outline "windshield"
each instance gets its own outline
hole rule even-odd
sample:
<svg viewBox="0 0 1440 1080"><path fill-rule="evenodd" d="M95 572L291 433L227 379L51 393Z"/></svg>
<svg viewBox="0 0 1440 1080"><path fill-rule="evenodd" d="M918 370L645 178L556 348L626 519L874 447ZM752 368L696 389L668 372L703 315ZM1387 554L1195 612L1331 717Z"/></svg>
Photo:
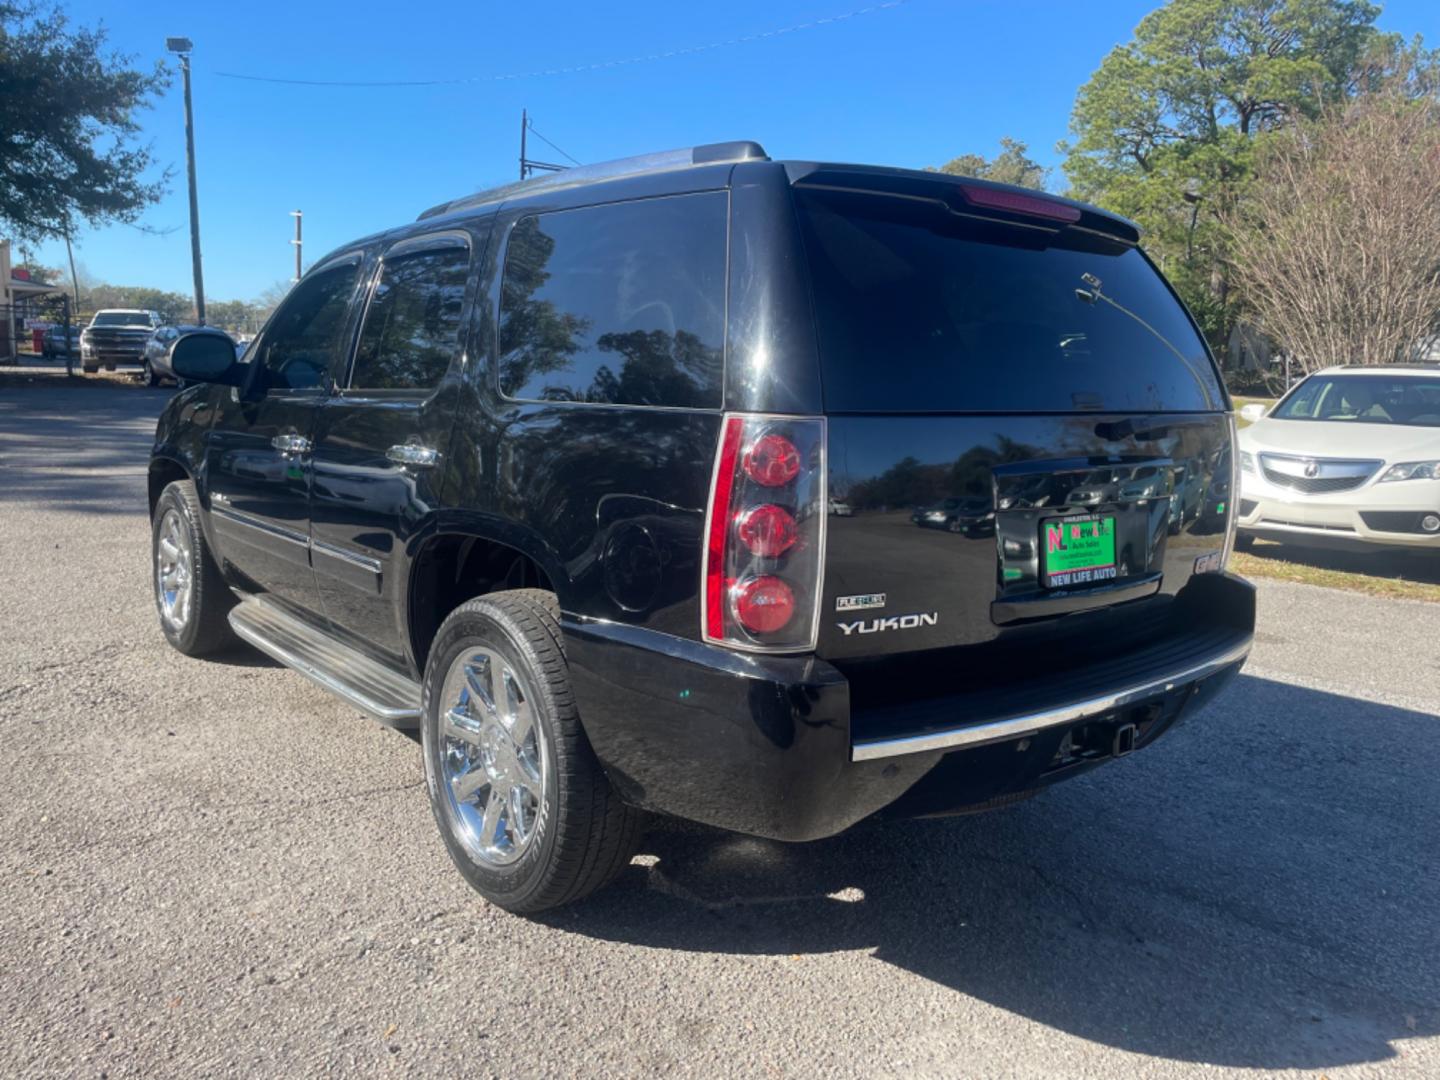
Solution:
<svg viewBox="0 0 1440 1080"><path fill-rule="evenodd" d="M845 412L934 412L1208 411L1222 409L1224 398L1203 341L1163 279L1139 251L1115 239L1077 230L1034 229L995 224L950 212L940 203L799 186L796 195L811 272L826 409Z"/></svg>
<svg viewBox="0 0 1440 1080"><path fill-rule="evenodd" d="M150 316L144 312L110 312L97 314L94 318L92 325L97 326L135 326L147 328L151 326Z"/></svg>
<svg viewBox="0 0 1440 1080"><path fill-rule="evenodd" d="M1286 420L1305 420L1440 427L1440 378L1418 376L1372 375L1312 376L1304 381L1270 414L1271 418Z"/></svg>

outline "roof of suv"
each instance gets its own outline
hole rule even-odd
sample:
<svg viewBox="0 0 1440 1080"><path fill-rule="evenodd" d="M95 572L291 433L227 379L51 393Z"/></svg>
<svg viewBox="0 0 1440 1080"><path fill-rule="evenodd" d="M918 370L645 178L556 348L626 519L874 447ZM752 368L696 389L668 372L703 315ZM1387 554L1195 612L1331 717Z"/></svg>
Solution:
<svg viewBox="0 0 1440 1080"><path fill-rule="evenodd" d="M431 207L419 215L418 221L491 205L540 193L665 172L730 163L772 161L757 141L739 140L642 155L571 168L485 190ZM902 183L952 183L958 187L1004 193L1014 200L1028 200L1078 209L1088 222L1133 244L1139 240L1139 227L1124 217L1086 203L1027 188L937 172L881 166L783 161L792 183L823 181L825 177L843 173L845 178L874 181L889 179ZM992 208L1008 209L1000 203L991 203Z"/></svg>

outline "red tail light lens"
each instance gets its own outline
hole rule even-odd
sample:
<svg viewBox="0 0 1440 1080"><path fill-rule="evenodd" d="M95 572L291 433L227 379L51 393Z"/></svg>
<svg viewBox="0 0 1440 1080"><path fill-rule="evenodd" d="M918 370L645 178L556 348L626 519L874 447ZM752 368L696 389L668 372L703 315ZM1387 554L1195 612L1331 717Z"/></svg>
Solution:
<svg viewBox="0 0 1440 1080"><path fill-rule="evenodd" d="M784 509L773 504L763 504L743 512L738 519L737 529L739 537L752 553L763 558L779 558L795 544L797 537L797 527L793 517Z"/></svg>
<svg viewBox="0 0 1440 1080"><path fill-rule="evenodd" d="M801 466L799 452L790 440L779 434L766 434L755 440L744 454L744 470L751 479L764 486L775 487L787 484L797 476Z"/></svg>
<svg viewBox="0 0 1440 1080"><path fill-rule="evenodd" d="M736 618L748 630L758 633L771 633L781 630L789 623L795 612L795 598L792 590L781 578L771 576L746 580L738 584L732 592Z"/></svg>
<svg viewBox="0 0 1440 1080"><path fill-rule="evenodd" d="M812 650L816 643L826 517L825 424L821 419L731 414L723 419L706 525L702 628L705 641L753 651L792 652Z"/></svg>

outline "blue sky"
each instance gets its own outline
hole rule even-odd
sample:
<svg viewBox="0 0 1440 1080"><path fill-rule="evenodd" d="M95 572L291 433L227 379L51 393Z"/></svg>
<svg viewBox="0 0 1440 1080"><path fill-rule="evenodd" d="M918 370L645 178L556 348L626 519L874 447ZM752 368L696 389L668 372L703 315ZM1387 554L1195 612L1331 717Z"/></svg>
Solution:
<svg viewBox="0 0 1440 1080"><path fill-rule="evenodd" d="M167 34L192 37L202 239L207 299L249 298L291 274L291 209L305 210L306 263L352 238L408 220L433 203L516 177L520 110L528 107L537 129L582 162L732 138L757 138L773 156L925 166L971 151L992 154L1002 134L1022 139L1045 164L1057 164L1053 145L1064 136L1074 93L1113 45L1124 40L1156 0L1113 0L1084 4L1021 0L913 0L828 23L665 58L558 74L528 74L690 49L851 13L886 0L730 1L722 5L643 1L614 5L571 2L513 5L441 2L397 6L393 2L204 4L163 2L125 3L67 3L76 23L105 22L115 47L150 62L161 56ZM143 218L160 236L123 226L77 234L77 258L99 280L191 291L184 166L183 111L178 75L168 95L140 119L160 161L175 166L170 195ZM1440 42L1440 5L1430 0L1391 0L1380 26ZM462 85L386 88L275 85L220 77L220 72L324 80L476 79ZM50 243L33 253L43 265L64 266L64 245ZM532 156L559 157L541 143Z"/></svg>

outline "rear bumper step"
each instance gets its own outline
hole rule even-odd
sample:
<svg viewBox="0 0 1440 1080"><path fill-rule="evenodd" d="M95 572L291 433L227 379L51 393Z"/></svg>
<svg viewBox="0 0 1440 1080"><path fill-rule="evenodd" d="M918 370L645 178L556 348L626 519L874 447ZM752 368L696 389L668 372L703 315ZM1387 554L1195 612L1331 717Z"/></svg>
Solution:
<svg viewBox="0 0 1440 1080"><path fill-rule="evenodd" d="M261 597L246 597L229 613L230 626L246 642L372 717L396 728L417 728L421 715L421 687L417 682L340 643Z"/></svg>
<svg viewBox="0 0 1440 1080"><path fill-rule="evenodd" d="M1106 692L977 722L915 734L859 740L852 745L853 761L867 761L918 753L953 750L1021 738L1047 729L1114 712L1188 685L1195 684L1242 662L1251 649L1251 633L1235 632L1198 655L1189 656L1175 666Z"/></svg>

